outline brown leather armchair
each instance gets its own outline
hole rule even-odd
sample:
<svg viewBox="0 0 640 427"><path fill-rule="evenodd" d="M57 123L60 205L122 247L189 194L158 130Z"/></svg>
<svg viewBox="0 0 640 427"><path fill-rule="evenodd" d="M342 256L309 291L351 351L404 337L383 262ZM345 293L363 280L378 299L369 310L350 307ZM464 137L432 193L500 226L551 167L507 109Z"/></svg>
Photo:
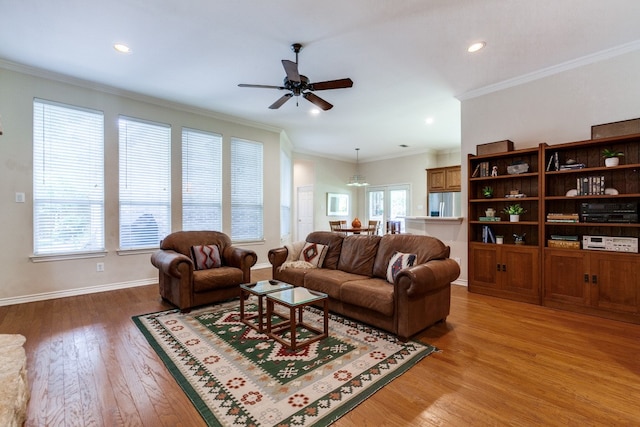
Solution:
<svg viewBox="0 0 640 427"><path fill-rule="evenodd" d="M152 254L151 263L159 269L159 285L161 297L184 311L194 307L240 296L239 284L250 283L251 268L257 261L257 254L253 251L232 246L229 236L221 232L213 231L179 231L170 234L161 241L159 250ZM222 267L200 270L196 270L194 262L191 256L191 247L201 245L217 245L222 263Z"/></svg>

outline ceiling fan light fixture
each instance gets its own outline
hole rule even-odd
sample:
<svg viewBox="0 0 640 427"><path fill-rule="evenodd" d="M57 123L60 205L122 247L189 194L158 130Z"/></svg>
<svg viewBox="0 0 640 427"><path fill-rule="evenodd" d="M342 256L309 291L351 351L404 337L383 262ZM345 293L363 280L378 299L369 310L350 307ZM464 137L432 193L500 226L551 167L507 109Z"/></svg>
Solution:
<svg viewBox="0 0 640 427"><path fill-rule="evenodd" d="M365 176L359 174L358 168L359 164L359 158L358 154L359 152L359 148L356 148L356 171L354 175L350 177L349 182L345 185L350 186L360 187L370 185L367 181Z"/></svg>

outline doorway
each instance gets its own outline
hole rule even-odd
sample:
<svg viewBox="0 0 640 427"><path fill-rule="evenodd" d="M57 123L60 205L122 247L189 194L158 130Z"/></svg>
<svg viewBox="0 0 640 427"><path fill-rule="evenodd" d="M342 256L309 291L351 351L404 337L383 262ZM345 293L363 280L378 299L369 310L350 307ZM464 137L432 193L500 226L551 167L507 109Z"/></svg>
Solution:
<svg viewBox="0 0 640 427"><path fill-rule="evenodd" d="M384 186L368 187L366 193L367 215L369 220L378 220L382 224L379 230L379 234L384 234L386 226L386 222L390 220L400 221L401 225L401 230L403 233L405 228L404 217L409 214L410 200L410 184L404 184L402 185Z"/></svg>

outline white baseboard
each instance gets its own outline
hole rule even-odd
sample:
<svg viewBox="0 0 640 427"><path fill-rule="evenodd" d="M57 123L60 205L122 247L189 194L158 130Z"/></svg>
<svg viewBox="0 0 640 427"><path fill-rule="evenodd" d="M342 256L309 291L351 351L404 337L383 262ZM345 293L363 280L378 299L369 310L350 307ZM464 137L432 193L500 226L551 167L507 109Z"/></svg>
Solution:
<svg viewBox="0 0 640 427"><path fill-rule="evenodd" d="M100 285L66 290L27 295L23 296L0 299L0 306L4 306L32 302L82 295L115 290L134 287L156 284L158 283L157 277L147 279L142 279L133 281Z"/></svg>

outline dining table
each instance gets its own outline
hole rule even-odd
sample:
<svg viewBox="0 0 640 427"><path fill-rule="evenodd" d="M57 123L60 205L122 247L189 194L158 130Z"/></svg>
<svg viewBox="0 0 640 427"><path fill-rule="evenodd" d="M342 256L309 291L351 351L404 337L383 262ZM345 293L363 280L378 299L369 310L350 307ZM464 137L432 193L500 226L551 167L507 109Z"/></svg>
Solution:
<svg viewBox="0 0 640 427"><path fill-rule="evenodd" d="M339 232L355 234L360 234L364 232L368 232L370 228L366 227L358 227L360 228L352 227L344 227L339 230Z"/></svg>

